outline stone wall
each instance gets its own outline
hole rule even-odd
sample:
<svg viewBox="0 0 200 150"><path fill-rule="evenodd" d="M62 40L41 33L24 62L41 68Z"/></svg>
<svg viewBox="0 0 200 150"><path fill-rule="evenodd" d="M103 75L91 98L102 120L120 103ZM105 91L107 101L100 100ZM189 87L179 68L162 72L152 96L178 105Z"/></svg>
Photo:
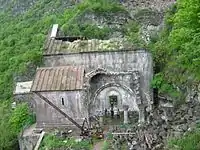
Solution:
<svg viewBox="0 0 200 150"><path fill-rule="evenodd" d="M18 138L20 149L21 150L34 150L34 149L39 138L39 135L29 135L27 136L23 136Z"/></svg>
<svg viewBox="0 0 200 150"><path fill-rule="evenodd" d="M153 66L152 57L150 53L144 50L140 50L134 51L135 50L131 51L126 51L104 52L97 52L79 53L64 55L44 56L44 66L47 67L60 66L69 65L78 66L83 65L85 68L86 73L90 72L98 68L104 68L108 70L109 71L118 72L135 71L139 71L140 79L141 94L142 99L146 100L146 96L145 93L149 93L152 97L152 92L150 89L150 83L152 79L153 75Z"/></svg>
<svg viewBox="0 0 200 150"><path fill-rule="evenodd" d="M40 92L40 93L55 105L58 107L68 115L72 118L79 123L82 123L85 117L86 119L88 114L87 109L84 103L83 98L83 93L80 91L67 91L63 92L59 91L57 92ZM36 111L36 116L37 127L47 127L45 128L58 127L72 125L73 127L73 124L67 119L58 112L51 106L41 99L35 94L34 93L34 97L36 101L37 106Z"/></svg>

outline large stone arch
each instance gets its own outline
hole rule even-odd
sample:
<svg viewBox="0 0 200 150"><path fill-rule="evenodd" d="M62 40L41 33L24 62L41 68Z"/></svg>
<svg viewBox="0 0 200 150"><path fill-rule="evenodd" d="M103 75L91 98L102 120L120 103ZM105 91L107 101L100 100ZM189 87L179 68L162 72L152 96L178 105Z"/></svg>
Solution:
<svg viewBox="0 0 200 150"><path fill-rule="evenodd" d="M135 70L123 72L118 72L108 71L107 69L103 68L98 68L94 70L93 70L85 75L85 84L86 90L88 94L87 94L89 110L89 116L93 115L97 115L102 112L105 107L104 106L103 100L96 100L98 99L98 95L104 91L106 89L110 88L111 91L115 91L116 93L116 88L118 89L120 88L127 93L128 97L127 99L132 100L130 103L130 101L126 101L129 102L126 104L130 106L129 110L138 112L139 116L139 122L144 122L144 112L143 103L144 103L141 98L140 85L140 76L139 71ZM99 75L112 76L131 75L131 80L132 86L128 86L114 82L111 81L106 83L94 90L91 86L90 84L93 83L90 81ZM110 91L107 91L107 96L109 92ZM133 102L131 107L131 102ZM95 112L96 110L97 112L97 113ZM101 103L96 103L99 102Z"/></svg>
<svg viewBox="0 0 200 150"><path fill-rule="evenodd" d="M108 99L110 95L110 94L115 93L119 100L118 107L122 112L123 110L123 105L130 105L129 110L134 111L139 111L139 107L138 107L136 99L136 95L130 88L123 85L118 84L114 83L107 83L107 84L103 86L96 90L96 91L93 98L90 103L91 107L90 114L95 115L100 111L105 111L103 110L108 109L109 105ZM98 112L93 112L96 110Z"/></svg>
<svg viewBox="0 0 200 150"><path fill-rule="evenodd" d="M131 89L130 91L133 91L136 95L136 97L137 103L141 103L139 104L143 103L141 99L140 84L139 82L140 78L139 71L134 71L122 72L118 72L108 71L107 69L103 68L98 68L94 70L93 70L85 75L85 86L89 88L90 86L90 82L92 78L99 74L112 75L128 74L132 74L133 76L133 82L134 82L133 84L135 85L135 89Z"/></svg>

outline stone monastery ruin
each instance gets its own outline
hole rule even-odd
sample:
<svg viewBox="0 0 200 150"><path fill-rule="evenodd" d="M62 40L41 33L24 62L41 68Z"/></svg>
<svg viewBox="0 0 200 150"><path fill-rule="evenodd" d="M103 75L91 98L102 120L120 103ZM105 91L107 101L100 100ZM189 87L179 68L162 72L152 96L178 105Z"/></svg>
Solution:
<svg viewBox="0 0 200 150"><path fill-rule="evenodd" d="M58 25L54 25L48 36L44 47L43 60L43 66L36 69L36 74L33 81L17 83L15 95L20 100L28 98L32 108L36 113L36 127L41 128L58 128L74 126L74 121L81 125L85 119L89 122L91 117L96 116L102 117L107 115L111 120L117 116L122 119L117 123L127 123L131 121L132 112L137 119L137 122L145 122L147 119L147 110L151 109L153 93L149 86L153 76L153 65L151 53L143 49L136 49L129 43L123 39L97 40L93 39L91 40L81 37L64 37L60 35ZM104 118L102 118L101 123L104 123Z"/></svg>

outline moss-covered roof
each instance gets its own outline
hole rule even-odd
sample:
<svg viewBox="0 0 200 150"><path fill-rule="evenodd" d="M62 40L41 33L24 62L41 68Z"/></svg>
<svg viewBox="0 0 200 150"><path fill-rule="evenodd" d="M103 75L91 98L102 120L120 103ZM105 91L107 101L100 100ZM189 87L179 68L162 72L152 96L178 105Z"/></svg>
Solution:
<svg viewBox="0 0 200 150"><path fill-rule="evenodd" d="M61 39L57 39L51 38L53 39L49 39L46 44L45 49L44 55L48 55L65 54L73 53L86 52L105 51L111 51L124 50L128 50L133 49L133 45L124 38L115 38L107 40L101 40L95 39L87 40L79 39L69 42L71 41L66 41Z"/></svg>

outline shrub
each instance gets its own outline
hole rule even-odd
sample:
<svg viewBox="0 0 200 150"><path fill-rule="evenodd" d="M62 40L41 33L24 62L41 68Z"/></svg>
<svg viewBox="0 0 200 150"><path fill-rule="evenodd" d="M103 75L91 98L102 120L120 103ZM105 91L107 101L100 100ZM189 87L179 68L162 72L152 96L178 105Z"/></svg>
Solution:
<svg viewBox="0 0 200 150"><path fill-rule="evenodd" d="M185 135L183 137L170 139L168 142L168 146L167 144L169 150L199 150L200 148L200 129L198 128L191 132L189 132Z"/></svg>
<svg viewBox="0 0 200 150"><path fill-rule="evenodd" d="M61 148L77 150L90 150L92 146L91 145L89 141L85 140L78 142L74 141L76 140L72 138L65 139L58 137L54 136L56 135L48 134L50 135L45 136L43 140L40 148L41 150L46 149L52 149Z"/></svg>

